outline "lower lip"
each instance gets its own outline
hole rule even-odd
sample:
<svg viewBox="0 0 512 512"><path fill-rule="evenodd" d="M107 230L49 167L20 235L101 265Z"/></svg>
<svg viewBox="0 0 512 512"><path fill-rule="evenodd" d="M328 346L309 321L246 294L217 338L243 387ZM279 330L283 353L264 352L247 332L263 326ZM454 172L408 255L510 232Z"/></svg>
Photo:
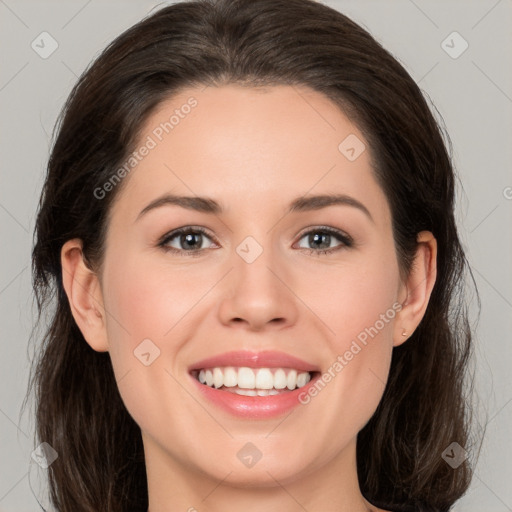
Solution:
<svg viewBox="0 0 512 512"><path fill-rule="evenodd" d="M286 413L298 406L303 404L299 400L299 396L305 396L308 392L309 388L314 385L320 376L316 375L309 383L302 387L294 390L275 395L261 396L245 396L230 392L216 389L200 383L196 378L190 376L206 399L231 414L238 417L249 419L264 419L277 417Z"/></svg>

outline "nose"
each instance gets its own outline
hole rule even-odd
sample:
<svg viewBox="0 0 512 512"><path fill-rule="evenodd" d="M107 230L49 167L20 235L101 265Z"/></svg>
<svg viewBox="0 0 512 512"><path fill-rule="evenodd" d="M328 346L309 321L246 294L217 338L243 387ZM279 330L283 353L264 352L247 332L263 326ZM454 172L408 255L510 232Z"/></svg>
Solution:
<svg viewBox="0 0 512 512"><path fill-rule="evenodd" d="M237 253L233 254L233 268L226 277L223 284L224 288L218 314L222 323L227 326L237 326L253 331L260 331L266 329L275 329L279 330L291 326L296 322L298 315L297 304L298 300L293 291L293 279L288 269L277 261L270 249L265 249L253 262L248 262Z"/></svg>

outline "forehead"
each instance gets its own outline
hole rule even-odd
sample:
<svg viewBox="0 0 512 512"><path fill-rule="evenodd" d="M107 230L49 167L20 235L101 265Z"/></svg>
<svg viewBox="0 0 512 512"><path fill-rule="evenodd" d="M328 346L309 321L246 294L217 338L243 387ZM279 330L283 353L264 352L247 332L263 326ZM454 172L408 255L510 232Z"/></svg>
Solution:
<svg viewBox="0 0 512 512"><path fill-rule="evenodd" d="M217 198L228 210L231 205L238 210L260 208L300 195L338 192L366 198L376 208L386 209L385 199L374 177L371 162L370 148L361 132L334 103L320 93L304 87L290 86L277 86L258 88L227 85L220 87L189 88L161 103L144 123L134 150L140 153L145 146L144 156L137 161L129 175L121 200L136 203L139 208L163 191ZM387 215L384 210L375 215Z"/></svg>

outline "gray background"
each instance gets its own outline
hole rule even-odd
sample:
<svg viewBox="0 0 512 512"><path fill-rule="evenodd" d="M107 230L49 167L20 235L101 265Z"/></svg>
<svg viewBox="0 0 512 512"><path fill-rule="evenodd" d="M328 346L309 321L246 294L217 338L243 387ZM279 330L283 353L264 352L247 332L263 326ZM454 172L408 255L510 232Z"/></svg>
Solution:
<svg viewBox="0 0 512 512"><path fill-rule="evenodd" d="M468 512L512 512L512 444L509 437L512 423L511 333L512 323L512 172L512 122L512 0L445 1L409 0L377 1L333 0L323 2L337 9L364 26L398 58L438 108L454 145L454 161L461 180L457 196L457 215L462 240L482 298L482 310L475 343L480 425L487 423L487 432L471 489L453 510ZM45 472L31 460L34 427L31 409L20 418L20 408L26 389L31 351L28 341L35 316L30 281L30 255L35 214L49 148L49 137L58 113L78 76L105 45L159 4L152 1L111 1L89 0L56 1L0 0L0 93L1 127L0 222L1 236L0 297L1 310L0 405L0 512L34 511L39 509L30 487L44 499ZM59 43L56 51L44 60L30 45L45 30ZM470 46L456 59L446 53L446 44L452 46L451 53L461 50L461 39L446 38L456 30Z"/></svg>

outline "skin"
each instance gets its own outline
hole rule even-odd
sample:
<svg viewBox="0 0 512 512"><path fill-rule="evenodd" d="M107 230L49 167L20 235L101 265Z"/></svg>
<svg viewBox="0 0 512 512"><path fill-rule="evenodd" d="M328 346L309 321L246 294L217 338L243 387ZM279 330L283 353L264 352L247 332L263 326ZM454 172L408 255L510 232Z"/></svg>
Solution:
<svg viewBox="0 0 512 512"><path fill-rule="evenodd" d="M101 269L95 272L84 264L80 240L69 240L61 250L64 284L75 319L89 345L96 351L109 351L123 402L143 433L151 511L278 511L327 510L343 512L378 511L360 493L356 469L356 436L376 410L387 380L393 347L405 342L422 320L435 281L436 241L430 232L420 232L414 268L405 282L400 280L387 199L372 174L369 146L358 128L323 95L304 87L276 86L263 89L229 86L188 89L160 105L141 129L140 143L192 96L199 102L125 178L109 218L105 255ZM366 327L370 327L397 302L402 308L307 405L298 406L288 416L264 420L247 420L232 416L202 398L186 373L189 365L202 359L236 349L279 350L309 361L326 371ZM137 218L142 209L164 192L190 196L207 196L221 203L226 210L218 216L170 205L158 207ZM311 211L286 213L288 203L300 196L334 192L351 196L365 205L373 220L353 206L337 205ZM188 256L179 236L170 243L183 254L166 252L157 242L166 233L184 226L203 226L211 235L194 243L203 250L198 257ZM329 245L340 249L329 254L309 254L320 249L302 233L326 225L350 235L356 244L348 248L333 236ZM337 148L349 134L355 134L368 148L354 161L349 161ZM160 349L160 356L145 367L132 352L147 337ZM252 264L241 258L235 248L249 235L264 249ZM263 455L256 465L247 469L236 454L247 442L253 443Z"/></svg>

